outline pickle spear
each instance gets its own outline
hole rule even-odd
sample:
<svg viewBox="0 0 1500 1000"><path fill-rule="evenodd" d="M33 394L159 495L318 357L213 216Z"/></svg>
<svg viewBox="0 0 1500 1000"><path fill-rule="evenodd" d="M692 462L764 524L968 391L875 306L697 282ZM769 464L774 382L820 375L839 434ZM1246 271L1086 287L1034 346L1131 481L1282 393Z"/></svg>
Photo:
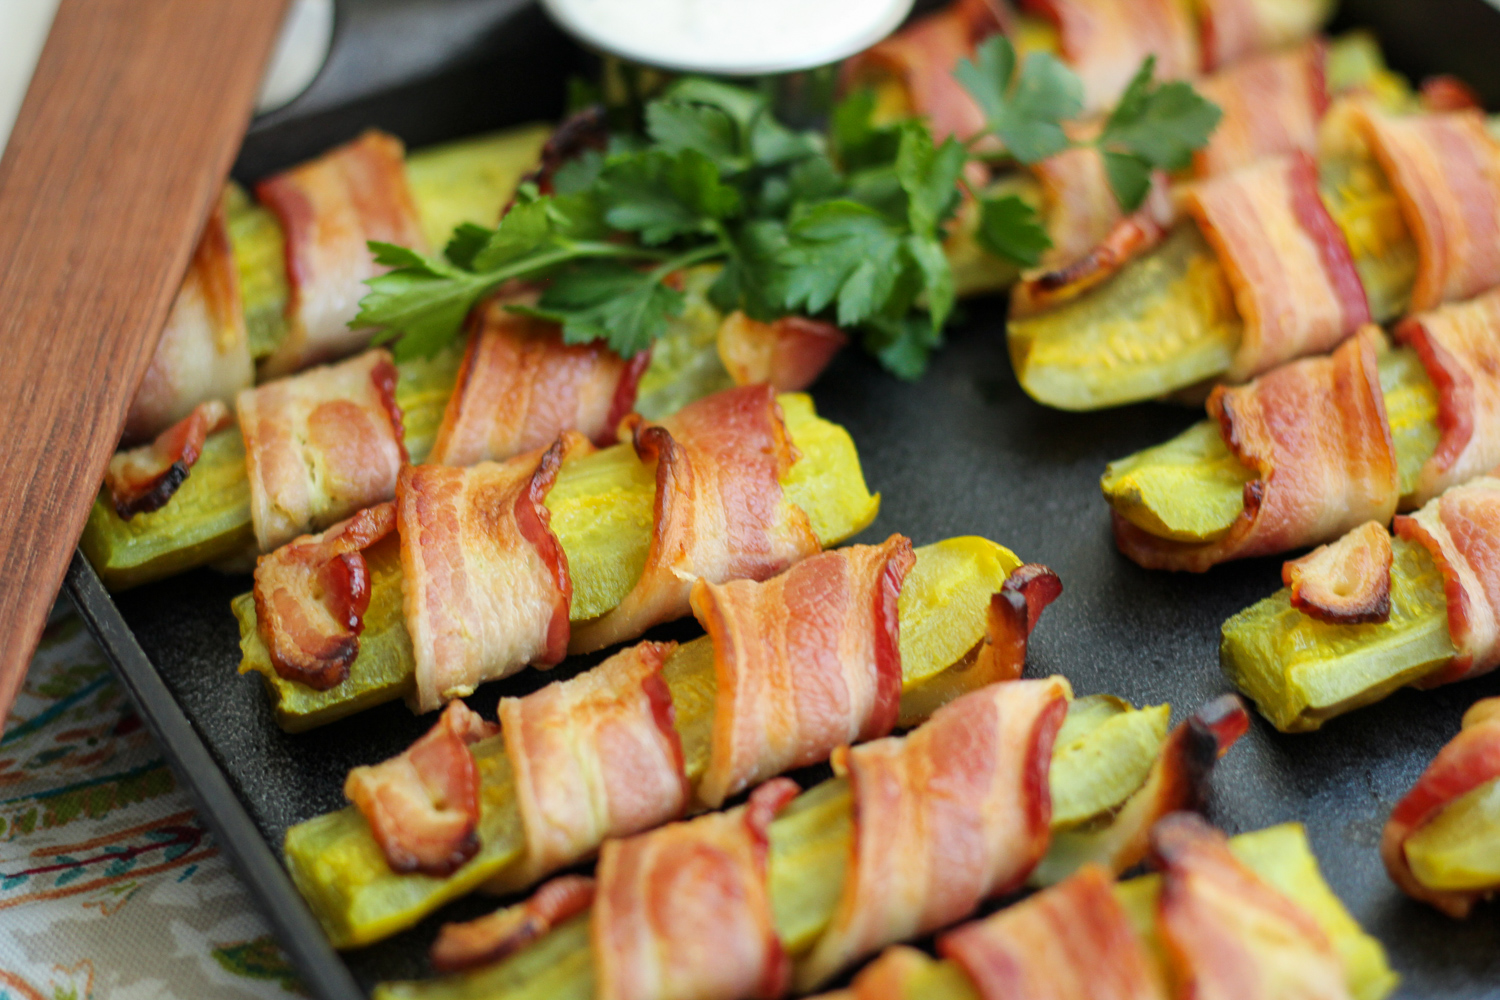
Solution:
<svg viewBox="0 0 1500 1000"><path fill-rule="evenodd" d="M644 566L653 524L654 475L627 444L604 449L563 466L545 503L551 514L551 526L567 556L573 583L572 621L585 621L612 610L634 585ZM277 674L259 634L253 595L241 594L231 604L241 626L242 672L256 671L265 679L281 728L292 732L303 731L407 694L413 683L414 659L402 611L402 577L396 537L389 537L370 549L371 594L358 654L343 683L322 692ZM844 428L819 418L806 394L783 394L779 398L788 431L801 457L789 470L783 486L789 498L804 510L825 548L864 530L878 512L878 498L867 491L855 446ZM983 628L983 608L976 619Z"/></svg>
<svg viewBox="0 0 1500 1000"><path fill-rule="evenodd" d="M1452 800L1432 819L1422 825L1405 840L1404 849L1412 873L1423 886L1440 891L1489 890L1500 884L1500 779L1493 779Z"/></svg>

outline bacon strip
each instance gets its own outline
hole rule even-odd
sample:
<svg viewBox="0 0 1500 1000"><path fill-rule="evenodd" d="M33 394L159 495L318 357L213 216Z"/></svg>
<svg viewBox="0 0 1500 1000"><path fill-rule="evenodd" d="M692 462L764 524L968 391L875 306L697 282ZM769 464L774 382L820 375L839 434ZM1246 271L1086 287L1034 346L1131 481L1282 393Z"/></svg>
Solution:
<svg viewBox="0 0 1500 1000"><path fill-rule="evenodd" d="M980 647L973 669L989 683L1019 679L1024 668L1029 637L1041 614L1062 592L1062 582L1055 572L1040 564L1024 564L1012 572L1003 583L1001 591L992 595L987 618L986 636Z"/></svg>
<svg viewBox="0 0 1500 1000"><path fill-rule="evenodd" d="M447 923L442 926L430 952L433 969L439 973L452 973L491 964L525 948L568 920L589 908L595 896L595 884L592 878L566 874L541 886L526 902L465 923Z"/></svg>
<svg viewBox="0 0 1500 1000"><path fill-rule="evenodd" d="M1458 653L1447 666L1421 679L1416 686L1428 688L1481 675L1500 665L1500 550L1495 541L1500 535L1500 478L1486 477L1452 488L1413 515L1396 517L1393 529L1399 537L1418 542L1428 549L1444 576L1450 635Z"/></svg>
<svg viewBox="0 0 1500 1000"><path fill-rule="evenodd" d="M343 682L359 650L359 637L371 596L370 573L363 552L390 534L396 528L395 504L386 503L365 510L320 535L304 537L258 558L254 575L254 595L259 631L276 672L283 678L325 691Z"/></svg>
<svg viewBox="0 0 1500 1000"><path fill-rule="evenodd" d="M223 207L219 204L209 216L153 356L127 414L123 438L126 443L142 442L157 436L205 402L219 401L227 405L239 391L253 384L254 371L245 323L243 302Z"/></svg>
<svg viewBox="0 0 1500 1000"><path fill-rule="evenodd" d="M1418 505L1426 503L1450 487L1473 479L1500 465L1500 291L1493 291L1466 303L1451 305L1406 319L1396 327L1396 338L1414 348L1438 393L1439 443L1418 474L1412 500Z"/></svg>
<svg viewBox="0 0 1500 1000"><path fill-rule="evenodd" d="M572 588L566 555L552 531L545 500L563 463L576 453L592 450L585 438L568 433L549 449L518 456L505 463L485 463L465 469L427 465L403 468L397 487L397 510L405 585L404 608L414 650L417 707L425 712L472 691L482 682L508 676L530 664L546 667L558 663L566 656Z"/></svg>
<svg viewBox="0 0 1500 1000"><path fill-rule="evenodd" d="M251 491L251 513L259 549L264 552L393 497L398 473L407 458L401 412L395 401L396 370L388 351L377 349L341 363L312 370L240 392L236 404L246 451L246 469Z"/></svg>
<svg viewBox="0 0 1500 1000"><path fill-rule="evenodd" d="M1244 487L1244 510L1222 540L1205 543L1176 542L1151 535L1114 513L1114 536L1121 551L1143 567L1200 572L1227 560L1277 553L1334 539L1371 519L1385 524L1395 512L1399 489L1396 462L1377 371L1376 350L1379 334L1372 328L1341 346L1330 356L1305 359L1281 367L1240 388L1216 387L1208 402L1209 413L1219 422L1224 439L1237 458L1259 475Z"/></svg>
<svg viewBox="0 0 1500 1000"><path fill-rule="evenodd" d="M1357 105L1354 119L1366 135L1397 196L1404 221L1416 239L1420 258L1411 304L1412 311L1430 310L1446 301L1464 300L1500 284L1500 147L1487 132L1483 115L1478 109L1397 117L1386 115L1368 102Z"/></svg>
<svg viewBox="0 0 1500 1000"><path fill-rule="evenodd" d="M887 944L919 936L963 918L985 899L1018 889L1046 852L1050 837L1051 802L1048 780L1053 741L1066 713L1070 690L1063 678L997 684L971 693L938 710L927 723L904 738L889 738L834 752L835 771L848 774L853 792L855 833L842 894L829 926L797 973L798 989L810 989Z"/></svg>
<svg viewBox="0 0 1500 1000"><path fill-rule="evenodd" d="M1322 621L1338 624L1385 622L1390 616L1390 590L1393 553L1390 536L1382 523L1370 521L1334 542L1321 546L1302 558L1283 564L1283 584L1290 588L1292 605L1303 612Z"/></svg>
<svg viewBox="0 0 1500 1000"><path fill-rule="evenodd" d="M523 698L502 698L498 710L508 756L515 773L516 794L526 835L527 855L523 865L516 865L515 889L533 883L537 878L590 856L605 839L638 833L679 816L687 805L689 793L680 740L674 725L672 698L660 671L677 644L644 642L614 655L599 666L568 681L547 686Z"/></svg>
<svg viewBox="0 0 1500 1000"><path fill-rule="evenodd" d="M418 872L438 877L450 875L478 852L480 845L476 830L480 814L480 778L469 745L493 735L496 728L456 701L447 707L434 728L401 754L378 765L353 768L343 790L366 819L392 870L398 873Z"/></svg>
<svg viewBox="0 0 1500 1000"><path fill-rule="evenodd" d="M886 74L902 81L911 115L928 118L934 137L940 141L949 135L965 140L985 130L985 115L968 92L952 75L961 59L972 58L979 43L1002 29L1003 6L980 0L958 0L942 10L924 17L845 62L842 72L846 88Z"/></svg>
<svg viewBox="0 0 1500 1000"><path fill-rule="evenodd" d="M484 461L501 461L526 451L548 446L561 432L576 430L602 447L613 443L618 422L633 409L639 380L650 361L649 350L625 361L601 343L576 346L564 345L558 325L509 312L505 300L493 299L475 313L463 361L429 460L435 464L465 466Z"/></svg>
<svg viewBox="0 0 1500 1000"><path fill-rule="evenodd" d="M642 577L615 610L575 629L570 651L582 654L636 637L650 627L688 614L690 589L698 578L717 585L736 579L766 580L822 548L803 511L785 498L780 481L797 457L771 387L762 385L727 390L696 401L657 425L633 414L621 426L631 434L642 461L657 467L653 533Z"/></svg>
<svg viewBox="0 0 1500 1000"><path fill-rule="evenodd" d="M822 995L824 1000L845 996L853 1000L902 1000L920 995L915 993L917 978L934 966L935 961L924 953L910 947L898 945L885 949L878 958L858 973L846 993L834 992Z"/></svg>
<svg viewBox="0 0 1500 1000"><path fill-rule="evenodd" d="M1099 865L1089 865L1059 884L991 916L944 935L938 942L939 953L961 966L977 990L980 1000L1007 1000L1045 997L1051 1000L1166 1000L1166 989L1144 945L1115 894L1111 874Z"/></svg>
<svg viewBox="0 0 1500 1000"><path fill-rule="evenodd" d="M1129 4L1113 0L1023 0L1022 6L1053 22L1059 32L1063 57L1083 81L1086 110L1095 111L1109 107L1121 96L1147 56L1156 55L1156 79L1178 79L1197 75L1200 65L1198 41L1187 6L1174 0L1135 0Z"/></svg>
<svg viewBox="0 0 1500 1000"><path fill-rule="evenodd" d="M1318 147L1318 126L1330 103L1325 74L1326 44L1317 38L1290 51L1253 56L1199 82L1199 93L1219 106L1224 113L1207 146L1195 154L1195 172L1200 176L1211 176L1252 164L1264 158L1299 152L1315 154Z"/></svg>
<svg viewBox="0 0 1500 1000"><path fill-rule="evenodd" d="M1315 919L1285 896L1266 884L1232 855L1226 837L1193 813L1178 813L1163 819L1152 833L1154 860L1164 873L1158 907L1158 926L1181 996L1347 1000L1349 996L1342 961Z"/></svg>
<svg viewBox="0 0 1500 1000"><path fill-rule="evenodd" d="M1309 38L1319 30L1328 5L1315 2L1282 2L1278 0L1195 0L1201 26L1205 70L1215 70L1259 52L1286 47Z"/></svg>
<svg viewBox="0 0 1500 1000"><path fill-rule="evenodd" d="M902 677L897 604L903 580L916 561L909 538L894 534L881 546L853 546L811 557L765 583L742 580L716 586L700 580L692 590L692 610L713 641L717 679L712 744L708 766L698 788L699 800L712 807L771 775L824 760L839 745L886 735L897 722Z"/></svg>
<svg viewBox="0 0 1500 1000"><path fill-rule="evenodd" d="M1316 165L1306 153L1272 159L1188 189L1186 202L1223 265L1246 329L1227 376L1233 381L1243 381L1297 357L1329 350L1371 320L1367 300L1347 242L1320 199Z"/></svg>
<svg viewBox="0 0 1500 1000"><path fill-rule="evenodd" d="M1395 807L1382 833L1381 854L1389 875L1406 894L1430 904L1456 920L1467 917L1474 904L1491 894L1492 890L1459 891L1430 889L1419 881L1411 869L1405 851L1406 841L1452 801L1500 776L1500 698L1488 698L1475 703L1463 716L1461 731L1440 752L1411 789Z"/></svg>
<svg viewBox="0 0 1500 1000"><path fill-rule="evenodd" d="M712 813L625 840L607 842L601 852L592 925L597 1000L771 1000L785 992L790 966L773 924L767 881L768 832L771 821L799 791L789 779L776 779L756 789L746 806L724 813Z"/></svg>
<svg viewBox="0 0 1500 1000"><path fill-rule="evenodd" d="M288 333L272 355L262 362L263 376L283 375L357 351L368 345L370 330L349 328L367 291L363 281L381 272L367 246L367 240L393 243L426 252L426 243L417 210L406 180L403 147L395 137L372 130L316 159L265 180L256 187L257 198L277 216L285 234L289 296L287 307Z"/></svg>
<svg viewBox="0 0 1500 1000"><path fill-rule="evenodd" d="M112 457L105 475L105 483L110 492L112 505L119 516L128 521L136 515L157 510L166 505L189 475L201 452L207 437L231 424L232 418L227 406L215 399L198 405L184 418L166 429L150 444L117 453Z"/></svg>
<svg viewBox="0 0 1500 1000"><path fill-rule="evenodd" d="M770 323L756 321L737 310L721 323L717 336L719 354L735 385L770 384L777 392L795 392L808 388L847 343L847 338L835 325L798 316L787 316Z"/></svg>

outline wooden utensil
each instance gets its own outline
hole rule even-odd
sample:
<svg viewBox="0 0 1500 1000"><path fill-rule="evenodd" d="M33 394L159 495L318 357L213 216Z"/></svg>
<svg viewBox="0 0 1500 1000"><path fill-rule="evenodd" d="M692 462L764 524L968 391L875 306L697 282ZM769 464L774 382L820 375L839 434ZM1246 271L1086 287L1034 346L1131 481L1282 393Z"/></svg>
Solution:
<svg viewBox="0 0 1500 1000"><path fill-rule="evenodd" d="M0 563L0 721L8 714L122 428L125 412L147 366L208 210L219 192L247 124L260 77L283 16L286 0L62 0L0 167Z"/></svg>

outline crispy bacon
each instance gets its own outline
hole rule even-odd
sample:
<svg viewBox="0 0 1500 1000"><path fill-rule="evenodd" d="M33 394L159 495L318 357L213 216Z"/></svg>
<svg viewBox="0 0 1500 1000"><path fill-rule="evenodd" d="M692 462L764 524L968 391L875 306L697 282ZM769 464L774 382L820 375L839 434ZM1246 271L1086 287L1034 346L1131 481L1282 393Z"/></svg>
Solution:
<svg viewBox="0 0 1500 1000"><path fill-rule="evenodd" d="M1059 884L980 921L966 925L939 938L938 949L943 956L957 963L975 986L980 1000L1005 1000L1046 997L1050 1000L1165 1000L1167 994L1154 962L1115 894L1111 874L1101 866L1089 865Z"/></svg>
<svg viewBox="0 0 1500 1000"><path fill-rule="evenodd" d="M847 338L835 325L798 316L788 316L770 323L756 321L737 310L721 323L718 333L718 353L736 385L769 384L779 392L795 392L808 388L818 377L837 353L847 344Z"/></svg>
<svg viewBox="0 0 1500 1000"><path fill-rule="evenodd" d="M1202 183L1186 192L1186 202L1223 265L1244 323L1244 335L1227 376L1233 381L1245 380L1295 358L1331 349L1371 320L1367 300L1347 242L1320 199L1316 166L1305 152L1271 160Z"/></svg>
<svg viewBox="0 0 1500 1000"><path fill-rule="evenodd" d="M505 698L500 701L499 716L509 759L515 772L516 794L526 835L527 857L501 888L522 888L540 877L591 855L607 838L632 835L682 815L689 795L680 740L674 725L672 699L661 673L663 663L676 647L675 643L644 642L618 653L590 671L519 698Z"/></svg>
<svg viewBox="0 0 1500 1000"><path fill-rule="evenodd" d="M1290 588L1292 606L1319 620L1336 624L1384 623L1390 616L1390 590L1393 553L1390 536L1383 524L1371 520L1333 542L1321 546L1301 558L1284 563L1282 573L1283 584Z"/></svg>
<svg viewBox="0 0 1500 1000"><path fill-rule="evenodd" d="M540 194L549 195L554 193L553 180L556 174L563 166L590 151L603 153L608 147L609 125L605 108L596 104L581 109L563 120L543 145L537 167L523 178L523 183L528 182L536 185ZM506 207L506 212L514 203L513 199Z"/></svg>
<svg viewBox="0 0 1500 1000"><path fill-rule="evenodd" d="M386 503L365 510L320 535L304 537L259 557L254 574L254 596L259 632L279 676L324 691L344 682L359 650L359 638L371 595L370 573L363 552L392 533L396 523L394 504Z"/></svg>
<svg viewBox="0 0 1500 1000"><path fill-rule="evenodd" d="M370 330L349 328L368 289L363 283L380 272L366 241L388 242L426 252L426 240L405 175L404 150L397 138L372 130L316 159L265 180L255 187L258 198L277 216L285 235L289 295L287 307L288 333L272 355L262 362L263 376L283 375L357 351L368 345Z"/></svg>
<svg viewBox="0 0 1500 1000"><path fill-rule="evenodd" d="M1439 443L1420 471L1411 499L1420 506L1450 488L1500 466L1500 291L1493 291L1466 303L1451 305L1404 320L1396 328L1396 337L1416 351L1438 394Z"/></svg>
<svg viewBox="0 0 1500 1000"><path fill-rule="evenodd" d="M797 973L798 989L812 988L884 945L935 930L969 914L982 900L1018 889L1046 852L1050 837L1051 802L1048 781L1053 741L1066 713L1070 691L1064 678L995 684L964 696L937 711L928 722L904 738L889 738L834 752L835 771L848 774L854 797L854 841L842 893L829 926Z"/></svg>
<svg viewBox="0 0 1500 1000"><path fill-rule="evenodd" d="M699 800L711 807L776 773L824 760L837 746L887 735L897 721L902 677L897 602L903 580L916 560L909 539L895 534L880 546L852 546L811 557L764 583L742 580L716 585L700 580L692 590L692 609L713 641L717 677L712 746L707 770L698 785Z"/></svg>
<svg viewBox="0 0 1500 1000"><path fill-rule="evenodd" d="M147 441L189 415L200 404L211 401L231 402L237 392L253 384L254 372L245 323L243 302L223 207L218 205L208 219L150 363L128 411L123 437L126 444Z"/></svg>
<svg viewBox="0 0 1500 1000"><path fill-rule="evenodd" d="M543 503L566 459L592 449L580 434L566 433L549 449L520 455L504 463L484 463L465 469L427 465L403 468L397 487L397 514L401 540L405 616L413 643L417 707L426 712L473 691L480 683L508 676L531 664L546 667L566 657L572 588L566 555L550 527L550 513Z"/></svg>
<svg viewBox="0 0 1500 1000"><path fill-rule="evenodd" d="M1195 173L1208 177L1251 164L1263 158L1298 152L1313 154L1318 150L1318 126L1330 103L1325 74L1326 43L1316 38L1292 50L1249 57L1197 84L1201 94L1219 106L1224 113L1207 146L1195 154Z"/></svg>
<svg viewBox="0 0 1500 1000"><path fill-rule="evenodd" d="M1196 5L1201 25L1205 70L1215 70L1259 52L1282 48L1307 39L1318 31L1326 5L1312 2L1285 3L1280 0L1198 0Z"/></svg>
<svg viewBox="0 0 1500 1000"><path fill-rule="evenodd" d="M771 821L799 791L789 779L776 779L757 788L746 805L726 813L712 813L627 839L607 842L600 854L592 926L597 1000L772 1000L785 992L790 966L773 924L767 881L768 832Z"/></svg>
<svg viewBox="0 0 1500 1000"><path fill-rule="evenodd" d="M582 654L633 638L653 626L688 614L690 589L698 578L715 584L737 579L766 580L822 548L803 511L785 498L780 481L797 457L771 387L763 385L726 390L692 403L658 425L632 414L622 425L644 462L655 465L656 489L652 537L642 577L615 610L575 630L570 651Z"/></svg>
<svg viewBox="0 0 1500 1000"><path fill-rule="evenodd" d="M613 444L619 421L633 409L640 378L649 363L650 351L643 351L630 360L622 359L601 342L575 346L564 345L558 325L509 312L506 299L493 299L473 314L467 349L429 460L435 464L465 466L484 461L501 461L526 451L548 446L561 432L575 430L602 446Z"/></svg>
<svg viewBox="0 0 1500 1000"><path fill-rule="evenodd" d="M166 429L150 444L119 452L112 457L104 477L116 513L126 521L139 514L158 510L168 502L189 475L201 452L207 436L232 424L232 417L227 406L215 399L198 405L184 418Z"/></svg>
<svg viewBox="0 0 1500 1000"><path fill-rule="evenodd" d="M1448 74L1441 74L1423 79L1419 89L1420 102L1424 110L1431 112L1450 112L1468 110L1483 110L1483 103L1473 89L1463 80Z"/></svg>
<svg viewBox="0 0 1500 1000"><path fill-rule="evenodd" d="M525 902L465 923L445 923L429 952L434 971L441 973L458 972L494 963L525 948L554 929L591 906L596 891L593 878L576 875L565 875L545 883Z"/></svg>
<svg viewBox="0 0 1500 1000"><path fill-rule="evenodd" d="M477 828L480 812L480 776L469 746L494 734L496 729L459 701L449 705L433 728L405 752L378 765L358 767L350 772L343 791L365 818L391 869L398 873L418 872L438 877L451 875L480 849Z"/></svg>
<svg viewBox="0 0 1500 1000"><path fill-rule="evenodd" d="M1349 997L1342 960L1315 919L1290 899L1274 890L1234 857L1224 835L1193 813L1178 813L1160 820L1152 834L1154 861L1162 870L1162 889L1158 904L1158 927L1181 996L1285 1000L1344 1000Z"/></svg>
<svg viewBox="0 0 1500 1000"><path fill-rule="evenodd" d="M1456 920L1467 917L1474 904L1493 894L1493 890L1456 891L1431 889L1421 883L1411 869L1404 849L1408 839L1455 799L1500 776L1500 698L1489 698L1475 703L1463 716L1461 731L1440 752L1411 789L1395 807L1382 833L1381 854L1388 872L1400 888L1414 898L1429 903Z"/></svg>
<svg viewBox="0 0 1500 1000"><path fill-rule="evenodd" d="M1495 541L1500 535L1500 478L1486 477L1452 488L1413 515L1396 517L1393 530L1400 537L1421 543L1430 552L1444 576L1450 635L1457 654L1447 666L1422 678L1416 686L1428 688L1485 674L1500 664L1500 550Z"/></svg>
<svg viewBox="0 0 1500 1000"><path fill-rule="evenodd" d="M1469 298L1500 284L1500 146L1487 132L1482 112L1475 110L1397 117L1383 113L1370 103L1361 103L1355 111L1355 121L1361 126L1395 191L1404 220L1416 239L1419 253L1418 271L1411 302L1412 311L1426 311L1444 302Z"/></svg>
<svg viewBox="0 0 1500 1000"><path fill-rule="evenodd" d="M967 140L987 127L982 109L952 75L960 60L972 57L979 42L1003 29L1004 5L983 0L958 0L942 10L924 17L845 62L842 75L846 86L855 86L884 75L897 78L904 87L910 114L929 119L934 136L940 140L950 135Z"/></svg>
<svg viewBox="0 0 1500 1000"><path fill-rule="evenodd" d="M1002 585L1002 590L992 596L987 618L986 636L979 650L974 669L989 683L1019 679L1025 664L1029 636L1041 614L1063 591L1061 580L1052 570L1040 564L1024 564L1012 572Z"/></svg>
<svg viewBox="0 0 1500 1000"><path fill-rule="evenodd" d="M1115 513L1112 520L1119 550L1146 568L1201 572L1228 560L1282 552L1331 540L1370 520L1386 523L1395 512L1399 489L1395 456L1378 376L1376 354L1379 332L1371 328L1338 348L1332 355L1301 360L1281 367L1240 388L1216 387L1207 404L1233 454L1259 476L1244 487L1244 510L1225 537L1209 543L1176 542L1151 535Z"/></svg>
<svg viewBox="0 0 1500 1000"><path fill-rule="evenodd" d="M338 364L315 369L240 392L236 404L246 452L246 469L251 491L251 513L259 549L264 552L393 497L398 472L407 459L401 412L395 401L396 370L388 351L376 349Z"/></svg>
<svg viewBox="0 0 1500 1000"><path fill-rule="evenodd" d="M1063 57L1082 79L1086 109L1096 111L1109 107L1121 96L1147 56L1156 55L1156 79L1174 79L1195 76L1201 68L1198 41L1187 6L1174 0L1135 0L1129 4L1111 0L1022 0L1022 6L1052 21L1059 33Z"/></svg>

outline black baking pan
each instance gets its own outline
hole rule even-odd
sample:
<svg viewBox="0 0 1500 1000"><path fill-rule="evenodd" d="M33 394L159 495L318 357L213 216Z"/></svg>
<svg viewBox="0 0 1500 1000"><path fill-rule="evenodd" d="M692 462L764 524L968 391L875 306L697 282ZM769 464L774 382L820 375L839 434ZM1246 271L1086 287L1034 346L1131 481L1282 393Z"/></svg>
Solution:
<svg viewBox="0 0 1500 1000"><path fill-rule="evenodd" d="M1238 562L1199 576L1145 572L1116 553L1096 481L1108 461L1170 437L1201 417L1201 411L1153 403L1091 415L1046 410L1023 395L1010 368L1004 338L1004 302L973 302L922 382L898 382L857 351L846 351L812 391L821 414L848 427L859 447L868 481L883 494L882 512L863 540L901 531L920 545L953 535L982 534L1058 571L1066 587L1033 636L1029 675L1064 673L1079 694L1110 692L1141 703L1171 702L1180 715L1230 688L1218 668L1218 627L1227 616L1280 587L1278 559ZM69 593L120 673L139 708L312 991L327 1000L359 997L380 980L426 975L424 953L440 922L477 915L495 902L473 897L376 946L339 955L328 946L280 865L280 846L288 826L344 804L341 788L347 769L398 753L430 725L395 703L304 735L286 735L276 727L259 678L238 676L238 632L228 604L251 580L200 571L110 598L81 556L68 575ZM1401 997L1500 997L1500 907L1482 907L1468 922L1453 922L1401 895L1385 875L1376 847L1388 811L1457 728L1463 710L1477 698L1500 694L1500 674L1428 693L1404 692L1307 735L1281 736L1260 720L1219 767L1208 806L1210 819L1233 833L1296 819L1305 823L1327 879L1365 928L1382 940L1403 980ZM331 63L303 98L252 125L235 173L245 181L307 158L371 125L387 129L416 146L561 113L566 77L588 68L588 59L522 0L350 0L341 5ZM1415 77L1449 71L1469 81L1493 108L1500 106L1500 12L1480 0L1347 0L1335 27L1375 29L1395 67ZM529 672L483 689L469 702L488 715L500 695L523 692L582 667L573 661L550 673Z"/></svg>

